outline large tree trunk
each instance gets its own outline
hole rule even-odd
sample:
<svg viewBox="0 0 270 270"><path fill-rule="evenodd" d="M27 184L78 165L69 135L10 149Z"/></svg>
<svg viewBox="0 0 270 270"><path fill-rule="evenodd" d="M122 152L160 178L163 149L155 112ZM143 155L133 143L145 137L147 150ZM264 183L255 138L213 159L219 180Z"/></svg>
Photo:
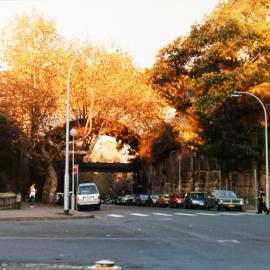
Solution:
<svg viewBox="0 0 270 270"><path fill-rule="evenodd" d="M56 199L56 193L58 182L57 172L56 171L52 160L48 160L48 172L45 183L43 188L42 199L43 202L51 204L55 203Z"/></svg>
<svg viewBox="0 0 270 270"><path fill-rule="evenodd" d="M30 185L31 181L30 177L29 164L29 160L27 155L28 143L29 142L24 142L21 146L20 153L18 171L18 176L20 180L20 181L18 184L20 185L16 187L16 190L18 190L23 193L26 193L27 190Z"/></svg>

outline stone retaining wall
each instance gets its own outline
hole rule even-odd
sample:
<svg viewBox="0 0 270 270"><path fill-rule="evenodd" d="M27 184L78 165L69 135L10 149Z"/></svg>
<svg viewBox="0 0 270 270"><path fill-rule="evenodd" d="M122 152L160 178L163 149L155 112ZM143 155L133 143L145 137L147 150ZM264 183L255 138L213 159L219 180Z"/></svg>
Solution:
<svg viewBox="0 0 270 270"><path fill-rule="evenodd" d="M19 194L15 195L0 195L0 210L7 209L17 209L21 208L21 195Z"/></svg>
<svg viewBox="0 0 270 270"><path fill-rule="evenodd" d="M260 185L264 187L265 183L265 175L263 171L261 173L261 177L260 181L256 180L254 171L232 172L226 175L219 170L216 164L209 164L205 157L198 157L191 153L187 153L181 154L181 157L176 151L171 153L167 159L155 164L144 163L142 168L145 181L145 188L148 193L156 194L173 193L181 193L183 196L186 192L195 191L209 192L215 189L227 189L234 190L240 197L247 199L254 199L256 196L258 188Z"/></svg>

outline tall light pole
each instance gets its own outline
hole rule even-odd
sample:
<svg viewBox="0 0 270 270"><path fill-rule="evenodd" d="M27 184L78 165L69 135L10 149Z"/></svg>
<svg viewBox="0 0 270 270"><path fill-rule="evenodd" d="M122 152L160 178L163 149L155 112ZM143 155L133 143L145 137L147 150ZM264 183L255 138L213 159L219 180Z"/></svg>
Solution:
<svg viewBox="0 0 270 270"><path fill-rule="evenodd" d="M177 155L178 163L178 184L177 191L180 196L181 194L181 183L182 185L181 180L181 157L180 150Z"/></svg>
<svg viewBox="0 0 270 270"><path fill-rule="evenodd" d="M66 130L65 155L65 166L64 185L64 214L69 215L69 132L70 112L70 82L71 72L74 65L78 58L82 55L83 51L76 55L76 56L71 63L69 69L67 77L67 83L66 102Z"/></svg>
<svg viewBox="0 0 270 270"><path fill-rule="evenodd" d="M248 92L236 91L230 96L234 97L238 97L244 94L254 97L261 105L263 107L265 122L265 167L266 173L265 171L266 177L266 202L268 209L269 207L269 173L268 154L268 121L266 108L261 99L254 94Z"/></svg>
<svg viewBox="0 0 270 270"><path fill-rule="evenodd" d="M75 187L74 178L74 149L75 151L74 146L75 145L74 142L75 138L77 134L77 130L74 128L73 127L70 131L70 135L71 135L73 139L72 142L72 187L71 204L71 210L74 211L75 209L75 197L74 192L75 188L73 187Z"/></svg>

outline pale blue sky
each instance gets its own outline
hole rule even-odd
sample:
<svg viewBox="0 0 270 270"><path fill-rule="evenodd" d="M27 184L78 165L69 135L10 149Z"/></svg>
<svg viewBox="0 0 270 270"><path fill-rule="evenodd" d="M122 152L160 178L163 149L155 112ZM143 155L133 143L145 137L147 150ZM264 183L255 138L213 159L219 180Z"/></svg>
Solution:
<svg viewBox="0 0 270 270"><path fill-rule="evenodd" d="M59 33L67 37L83 40L87 39L91 41L95 44L110 48L115 45L128 52L134 59L135 65L139 67L151 67L155 60L155 56L159 50L178 36L187 34L190 30L191 25L197 22L201 22L205 15L209 15L220 0L8 0L0 0L0 27L7 24L15 15L19 15L25 12L29 12L34 9L48 19L53 20Z"/></svg>

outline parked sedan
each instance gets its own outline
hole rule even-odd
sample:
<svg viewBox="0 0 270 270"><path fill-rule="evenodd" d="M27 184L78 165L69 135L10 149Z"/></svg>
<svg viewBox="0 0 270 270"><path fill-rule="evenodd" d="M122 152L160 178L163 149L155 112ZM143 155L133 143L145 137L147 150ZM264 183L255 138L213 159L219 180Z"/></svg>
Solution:
<svg viewBox="0 0 270 270"><path fill-rule="evenodd" d="M175 194L172 194L170 197L169 202L169 206L172 208L182 208L184 204L185 199L179 195Z"/></svg>
<svg viewBox="0 0 270 270"><path fill-rule="evenodd" d="M114 198L113 201L114 204L119 205L123 204L123 198L125 197L121 196L118 196Z"/></svg>
<svg viewBox="0 0 270 270"><path fill-rule="evenodd" d="M135 195L125 195L123 198L123 204L126 205L134 205L135 203L135 199L136 199Z"/></svg>
<svg viewBox="0 0 270 270"><path fill-rule="evenodd" d="M184 208L201 209L206 209L208 210L214 207L215 205L214 198L209 197L207 193L201 192L190 192L185 195Z"/></svg>
<svg viewBox="0 0 270 270"><path fill-rule="evenodd" d="M148 205L149 197L150 199L149 195L145 194L140 194L136 196L135 205L138 206L144 206Z"/></svg>
<svg viewBox="0 0 270 270"><path fill-rule="evenodd" d="M153 207L157 206L157 202L159 198L159 195L150 195L152 206L155 206Z"/></svg>
<svg viewBox="0 0 270 270"><path fill-rule="evenodd" d="M228 190L214 190L212 193L215 198L216 204L216 208L218 211L222 208L225 209L236 209L241 211L244 205L244 200L240 198L238 198L235 192Z"/></svg>
<svg viewBox="0 0 270 270"><path fill-rule="evenodd" d="M157 199L156 206L159 207L167 207L169 206L169 202L170 196L167 194L163 194L165 195L160 195L158 201Z"/></svg>

